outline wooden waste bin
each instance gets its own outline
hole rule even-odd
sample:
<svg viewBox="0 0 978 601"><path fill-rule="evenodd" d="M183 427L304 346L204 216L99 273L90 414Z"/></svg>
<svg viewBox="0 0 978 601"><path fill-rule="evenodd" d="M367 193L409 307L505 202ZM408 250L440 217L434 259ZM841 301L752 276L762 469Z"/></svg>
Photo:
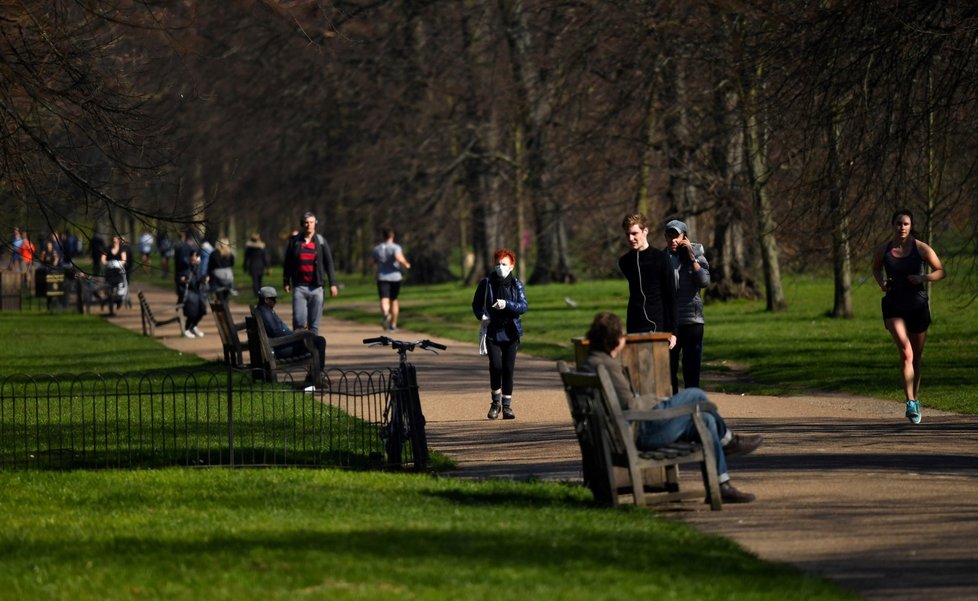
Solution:
<svg viewBox="0 0 978 601"><path fill-rule="evenodd" d="M633 389L643 395L652 394L661 398L667 398L671 396L670 362L668 341L671 334L665 333L626 334L626 345L620 356L623 363L628 369ZM589 341L583 337L573 338L575 353L575 362L578 370L582 369L584 359L589 349ZM651 407L636 407L632 409L647 409Z"/></svg>

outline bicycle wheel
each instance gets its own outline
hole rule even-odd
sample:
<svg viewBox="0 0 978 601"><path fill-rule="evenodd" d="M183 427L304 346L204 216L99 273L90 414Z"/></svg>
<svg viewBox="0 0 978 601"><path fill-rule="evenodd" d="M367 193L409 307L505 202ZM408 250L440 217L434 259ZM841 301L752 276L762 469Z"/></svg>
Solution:
<svg viewBox="0 0 978 601"><path fill-rule="evenodd" d="M405 389L407 398L408 432L411 441L412 457L415 471L424 471L427 467L429 458L425 427L426 421L421 409L420 399L415 367L409 364L407 368L407 385Z"/></svg>
<svg viewBox="0 0 978 601"><path fill-rule="evenodd" d="M381 436L387 460L389 466L402 466L402 451L405 439L405 426L403 408L405 404L401 398L403 387L399 383L397 372L392 371L388 388L387 402L385 407L381 431Z"/></svg>

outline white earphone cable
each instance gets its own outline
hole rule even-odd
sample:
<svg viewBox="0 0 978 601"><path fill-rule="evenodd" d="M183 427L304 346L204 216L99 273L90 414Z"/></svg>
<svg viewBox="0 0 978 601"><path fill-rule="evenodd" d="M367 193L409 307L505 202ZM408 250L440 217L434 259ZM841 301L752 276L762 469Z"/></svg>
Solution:
<svg viewBox="0 0 978 601"><path fill-rule="evenodd" d="M639 289L642 295L642 308L643 314L647 322L652 324L652 332L657 331L657 324L648 316L646 308L647 299L642 282L641 270L639 258L640 250L636 250L636 268L638 276L639 285Z"/></svg>

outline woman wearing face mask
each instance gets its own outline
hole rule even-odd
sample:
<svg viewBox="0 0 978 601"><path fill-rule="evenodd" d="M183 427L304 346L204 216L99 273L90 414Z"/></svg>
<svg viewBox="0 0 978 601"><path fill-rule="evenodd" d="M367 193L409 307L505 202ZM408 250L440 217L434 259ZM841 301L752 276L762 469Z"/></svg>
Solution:
<svg viewBox="0 0 978 601"><path fill-rule="evenodd" d="M524 284L512 274L515 264L515 255L510 249L499 249L493 254L494 270L480 282L472 301L472 307L476 318L486 322L486 349L489 360L490 374L491 404L487 415L488 419L497 419L501 411L503 419L516 419L511 406L516 355L523 332L520 316L528 310Z"/></svg>

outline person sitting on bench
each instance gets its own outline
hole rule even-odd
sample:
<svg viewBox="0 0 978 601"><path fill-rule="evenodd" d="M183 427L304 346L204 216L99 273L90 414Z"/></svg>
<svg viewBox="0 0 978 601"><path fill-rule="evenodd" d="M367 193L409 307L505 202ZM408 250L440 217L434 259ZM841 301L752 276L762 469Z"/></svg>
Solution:
<svg viewBox="0 0 978 601"><path fill-rule="evenodd" d="M259 289L257 312L261 318L262 324L269 338L275 338L289 335L294 333L277 314L274 309L277 301L277 292L275 288L270 286L266 286ZM303 340L275 348L276 357L284 359L307 354L308 350ZM319 355L320 371L324 370L326 342L324 337L316 335L313 339Z"/></svg>
<svg viewBox="0 0 978 601"><path fill-rule="evenodd" d="M589 350L584 362L585 369L596 372L599 365L605 365L623 409L628 410L628 400L641 396L633 391L624 366L618 358L626 343L626 338L620 318L616 314L603 312L596 315L587 334L589 341ZM713 435L722 501L730 503L746 503L755 500L755 495L740 491L731 484L727 469L726 458L735 455L745 455L757 449L764 439L761 435L733 434L727 427L722 417L714 411L703 411L703 419ZM678 441L699 443L691 415L658 422L648 421L639 422L635 446L640 450L652 450ZM693 387L684 390L665 400L650 399L654 409L662 409L709 400L702 389Z"/></svg>

